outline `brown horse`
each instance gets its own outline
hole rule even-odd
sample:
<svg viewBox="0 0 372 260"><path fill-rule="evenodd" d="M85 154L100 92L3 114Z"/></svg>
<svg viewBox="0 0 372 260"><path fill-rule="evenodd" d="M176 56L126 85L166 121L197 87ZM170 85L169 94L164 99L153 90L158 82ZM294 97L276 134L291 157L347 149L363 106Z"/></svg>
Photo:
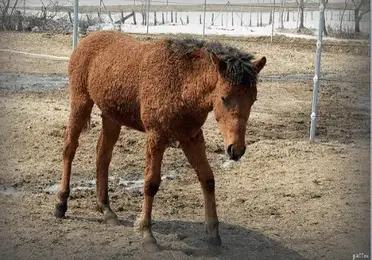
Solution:
<svg viewBox="0 0 372 260"><path fill-rule="evenodd" d="M204 137L201 128L205 121L209 112L213 111L224 139L224 146L230 159L237 160L245 153L245 138L246 126L250 111L257 95L256 85L259 71L266 65L266 57L254 62L252 55L244 53L235 48L223 46L217 42L209 43L192 39L168 39L151 42L142 42L118 32L102 32L91 34L81 41L71 56L68 69L71 112L65 135L62 182L57 192L58 202L55 209L55 217L60 218L65 216L70 189L71 166L78 144L79 135L89 122L93 105L96 104L102 112L102 127L97 146L96 172L97 184L96 188L98 208L103 214L106 223L118 224L118 217L110 208L108 192L108 170L114 146L118 138L122 125L147 133L146 163L142 212L139 221L139 226L143 239L145 250L154 251L160 250L151 231L151 215L154 197L158 190L161 180L161 162L165 151L171 142L178 141L188 160L197 173L204 195L205 218L206 228L210 242L218 245L222 243L219 235L215 199L215 185L214 176L206 157Z"/></svg>

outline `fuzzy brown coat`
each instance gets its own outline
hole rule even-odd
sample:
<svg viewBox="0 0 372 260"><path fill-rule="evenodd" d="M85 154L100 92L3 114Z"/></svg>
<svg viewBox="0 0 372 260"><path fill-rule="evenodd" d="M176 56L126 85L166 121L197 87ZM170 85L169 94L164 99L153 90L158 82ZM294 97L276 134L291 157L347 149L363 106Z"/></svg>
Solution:
<svg viewBox="0 0 372 260"><path fill-rule="evenodd" d="M71 165L77 148L80 134L89 121L93 105L96 104L102 112L102 128L97 145L97 199L98 209L104 214L106 223L119 223L116 214L111 210L108 195L108 170L114 146L119 137L121 126L126 126L147 133L146 163L144 189L144 200L139 224L146 250L151 251L160 250L151 231L151 216L153 201L161 181L161 163L164 152L171 141L178 140L188 160L197 173L204 195L206 229L209 235L209 241L216 245L222 243L219 234L214 190L215 186L213 173L206 158L204 138L201 128L205 121L209 112L213 111L224 139L225 149L231 159L237 160L245 153L245 133L251 107L256 99L256 76L265 65L266 58L251 63L251 56L232 48L226 48L215 44L212 51L204 42L162 40L151 42L142 42L118 32L103 31L97 33L93 33L81 41L71 56L68 69L70 88L70 104L71 108L69 122L65 136L62 181L57 193L58 200L55 213L56 217L64 217L70 190Z"/></svg>

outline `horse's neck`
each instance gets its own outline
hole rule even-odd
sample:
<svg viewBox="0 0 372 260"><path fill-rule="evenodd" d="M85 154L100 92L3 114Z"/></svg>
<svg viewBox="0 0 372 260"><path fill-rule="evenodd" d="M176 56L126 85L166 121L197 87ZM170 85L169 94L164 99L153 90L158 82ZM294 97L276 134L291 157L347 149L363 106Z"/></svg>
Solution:
<svg viewBox="0 0 372 260"><path fill-rule="evenodd" d="M196 66L188 76L187 75L186 86L184 89L183 98L186 102L190 102L194 106L196 106L205 112L209 112L213 110L214 90L215 90L218 78L217 74L214 70L214 68L207 67L201 66Z"/></svg>

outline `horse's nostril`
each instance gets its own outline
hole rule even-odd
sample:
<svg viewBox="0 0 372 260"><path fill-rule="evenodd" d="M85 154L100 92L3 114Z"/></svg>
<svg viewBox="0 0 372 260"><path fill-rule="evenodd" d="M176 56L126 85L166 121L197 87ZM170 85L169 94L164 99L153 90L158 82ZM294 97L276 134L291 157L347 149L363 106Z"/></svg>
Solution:
<svg viewBox="0 0 372 260"><path fill-rule="evenodd" d="M242 152L241 156L242 155L244 155L246 150L246 146L244 146Z"/></svg>
<svg viewBox="0 0 372 260"><path fill-rule="evenodd" d="M233 145L229 145L227 149L227 152L230 157L232 157L233 153Z"/></svg>
<svg viewBox="0 0 372 260"><path fill-rule="evenodd" d="M227 148L227 153L230 159L233 160L238 161L244 154L246 150L246 146L243 146L242 149L243 150L237 151L234 149L234 145L229 145Z"/></svg>

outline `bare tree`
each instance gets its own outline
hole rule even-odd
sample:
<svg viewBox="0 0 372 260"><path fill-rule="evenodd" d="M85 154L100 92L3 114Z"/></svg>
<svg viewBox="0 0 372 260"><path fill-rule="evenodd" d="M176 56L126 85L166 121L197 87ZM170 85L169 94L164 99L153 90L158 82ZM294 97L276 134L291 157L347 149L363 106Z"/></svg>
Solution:
<svg viewBox="0 0 372 260"><path fill-rule="evenodd" d="M328 33L325 21L325 16L323 16L323 31L325 36L328 36ZM328 4L328 1L330 0L322 0L322 4L324 5L324 9L325 11Z"/></svg>
<svg viewBox="0 0 372 260"><path fill-rule="evenodd" d="M359 0L361 1L352 0L355 9L354 10L355 28L355 32L359 33L360 31L360 22L363 16L368 13L370 12L370 0Z"/></svg>
<svg viewBox="0 0 372 260"><path fill-rule="evenodd" d="M305 28L304 23L304 12L307 4L310 3L314 3L318 1L308 0L295 0L298 6L299 14L299 18L298 31ZM327 5L329 0L321 0L321 2L324 6L324 9L326 9ZM328 34L326 28L325 24L325 20L323 20L324 24L324 32L326 36ZM368 1L370 0L366 0Z"/></svg>
<svg viewBox="0 0 372 260"><path fill-rule="evenodd" d="M8 30L12 29L12 17L14 13L16 7L18 3L18 0L15 1L13 6L11 6L11 0L1 0L0 3L1 20L1 30Z"/></svg>
<svg viewBox="0 0 372 260"><path fill-rule="evenodd" d="M49 0L46 5L43 0L40 0L41 4L42 4L41 9L41 16L43 23L44 30L48 23L48 21L52 21L56 16L60 8L59 7L58 1Z"/></svg>
<svg viewBox="0 0 372 260"><path fill-rule="evenodd" d="M280 0L280 15L279 13L280 19L280 28L283 29L284 27L284 6L285 0Z"/></svg>
<svg viewBox="0 0 372 260"><path fill-rule="evenodd" d="M305 5L306 1L304 0L296 0L297 6L298 4L300 20L298 28L298 30L300 30L304 28L304 13Z"/></svg>
<svg viewBox="0 0 372 260"><path fill-rule="evenodd" d="M50 19L54 19L59 9L58 1L54 1L50 0L49 1L46 5L43 0L40 0L40 1L42 4L41 10L42 16L45 22Z"/></svg>
<svg viewBox="0 0 372 260"><path fill-rule="evenodd" d="M343 12L342 10L342 14L340 20L340 24L339 31L342 31L342 25L345 12L349 3L349 0L345 0Z"/></svg>

